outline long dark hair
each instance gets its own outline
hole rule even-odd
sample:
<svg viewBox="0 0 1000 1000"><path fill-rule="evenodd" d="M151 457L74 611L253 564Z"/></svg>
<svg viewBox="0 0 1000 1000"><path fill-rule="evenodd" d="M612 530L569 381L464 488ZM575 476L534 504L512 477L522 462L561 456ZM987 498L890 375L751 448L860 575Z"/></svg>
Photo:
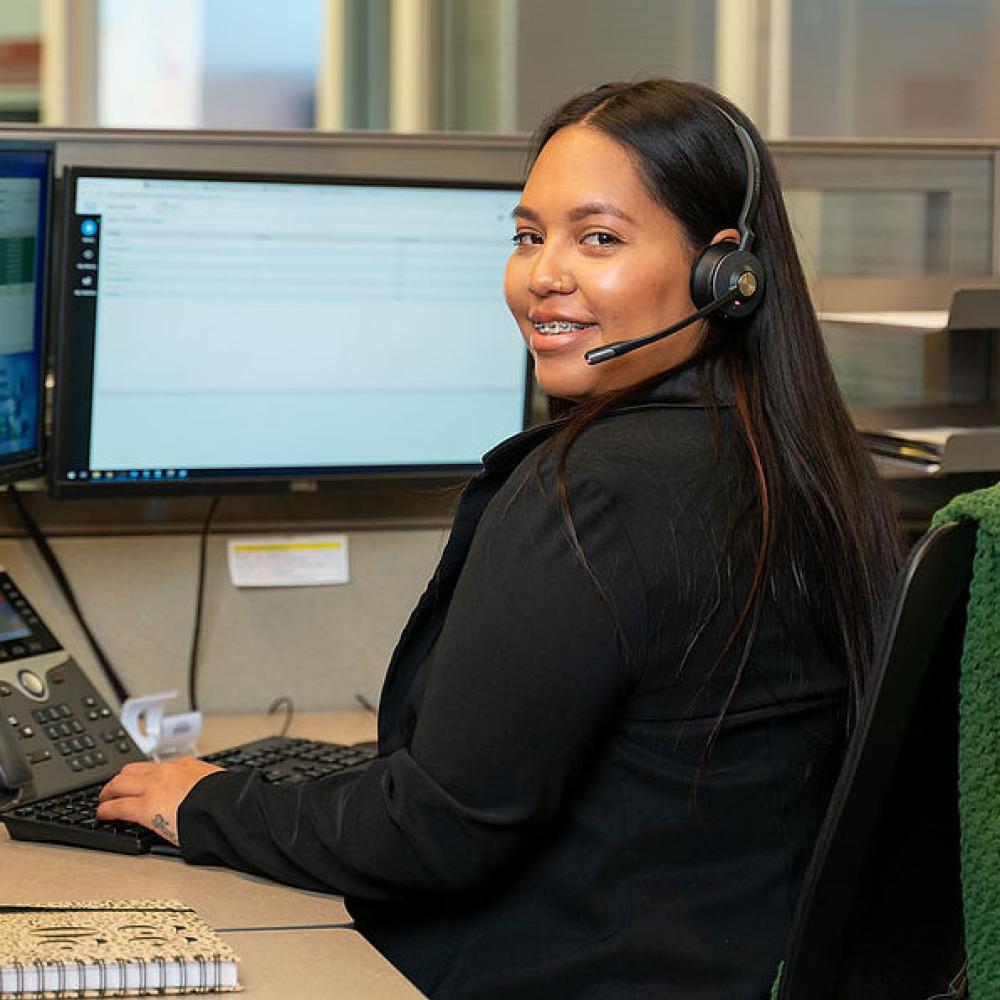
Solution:
<svg viewBox="0 0 1000 1000"><path fill-rule="evenodd" d="M650 195L678 221L695 255L720 231L735 226L747 186L745 157L727 114L750 133L760 158L761 188L754 249L765 269L766 289L762 303L748 319L708 322L697 356L707 366L720 366L731 388L753 486L757 539L751 586L719 661L736 645L742 645L732 687L711 739L717 734L750 655L762 605L779 570L790 575L833 651L844 664L850 695L848 721L855 717L874 657L887 587L900 563L901 545L886 491L846 411L834 379L794 243L772 159L750 120L722 96L694 83L652 80L637 83L609 83L571 100L542 123L532 146L532 161L560 128L581 124L604 133L628 151ZM557 452L558 490L570 535L583 557L573 529L565 478L567 453L583 431L604 413L643 392L647 383L602 395L570 411L565 428L551 441ZM816 567L828 567L822 591L815 589Z"/></svg>

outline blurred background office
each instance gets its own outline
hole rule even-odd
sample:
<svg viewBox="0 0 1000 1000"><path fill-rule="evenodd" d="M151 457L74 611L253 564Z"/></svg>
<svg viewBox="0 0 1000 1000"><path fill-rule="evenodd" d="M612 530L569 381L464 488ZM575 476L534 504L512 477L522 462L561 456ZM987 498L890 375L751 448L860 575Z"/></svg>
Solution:
<svg viewBox="0 0 1000 1000"><path fill-rule="evenodd" d="M769 138L799 137L969 139L995 137L1000 123L1000 0L614 0L297 0L279 5L263 0L5 0L0 7L0 119L61 125L160 128L283 128L530 131L543 112L570 94L605 79L660 74L692 79L714 86L741 103Z"/></svg>

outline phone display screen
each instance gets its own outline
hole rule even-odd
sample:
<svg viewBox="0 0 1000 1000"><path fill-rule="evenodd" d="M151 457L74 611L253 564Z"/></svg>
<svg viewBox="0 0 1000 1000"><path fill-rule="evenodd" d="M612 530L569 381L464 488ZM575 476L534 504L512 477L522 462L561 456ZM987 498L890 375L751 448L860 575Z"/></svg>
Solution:
<svg viewBox="0 0 1000 1000"><path fill-rule="evenodd" d="M27 637L31 635L31 631L4 596L0 595L0 642L8 641Z"/></svg>

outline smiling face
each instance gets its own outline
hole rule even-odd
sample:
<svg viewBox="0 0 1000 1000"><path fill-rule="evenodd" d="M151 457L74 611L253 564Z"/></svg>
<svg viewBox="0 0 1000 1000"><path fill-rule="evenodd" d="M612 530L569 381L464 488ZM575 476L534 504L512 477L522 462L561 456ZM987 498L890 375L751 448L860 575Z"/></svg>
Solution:
<svg viewBox="0 0 1000 1000"><path fill-rule="evenodd" d="M583 360L585 351L615 341L639 337L663 329L695 310L688 291L693 254L678 223L647 191L627 151L613 139L585 125L571 125L557 132L544 146L533 167L516 211L515 248L506 269L505 297L533 356L538 382L548 395L577 400L633 384L682 363L695 353L703 330L700 322L663 341L595 367Z"/></svg>

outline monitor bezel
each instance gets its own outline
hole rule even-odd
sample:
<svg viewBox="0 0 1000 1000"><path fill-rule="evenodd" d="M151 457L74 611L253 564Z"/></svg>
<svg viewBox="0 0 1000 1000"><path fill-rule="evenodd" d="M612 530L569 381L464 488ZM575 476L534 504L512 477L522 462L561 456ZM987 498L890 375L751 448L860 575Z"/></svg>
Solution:
<svg viewBox="0 0 1000 1000"><path fill-rule="evenodd" d="M72 404L62 376L73 355L71 313L73 305L66 280L71 242L67 237L73 220L78 180L82 178L146 178L158 180L225 181L244 183L315 184L343 186L520 191L524 185L507 180L500 181L337 174L290 173L251 171L91 166L74 163L63 168L59 220L60 260L53 291L58 319L53 366L54 379L49 468L49 494L63 499L277 493L311 491L353 482L459 482L481 470L480 462L403 465L336 466L276 469L273 474L260 471L180 479L155 479L92 481L66 479L66 428L72 419ZM521 429L528 427L533 389L532 358L525 349Z"/></svg>
<svg viewBox="0 0 1000 1000"><path fill-rule="evenodd" d="M39 272L36 276L36 306L38 317L36 423L37 434L35 447L9 455L0 455L0 486L43 476L46 471L48 437L46 428L47 406L47 389L49 370L49 335L52 304L51 289L51 264L53 259L54 215L56 204L54 195L56 142L47 140L0 139L0 153L46 153L43 199L44 210L43 231L39 233L42 249Z"/></svg>

